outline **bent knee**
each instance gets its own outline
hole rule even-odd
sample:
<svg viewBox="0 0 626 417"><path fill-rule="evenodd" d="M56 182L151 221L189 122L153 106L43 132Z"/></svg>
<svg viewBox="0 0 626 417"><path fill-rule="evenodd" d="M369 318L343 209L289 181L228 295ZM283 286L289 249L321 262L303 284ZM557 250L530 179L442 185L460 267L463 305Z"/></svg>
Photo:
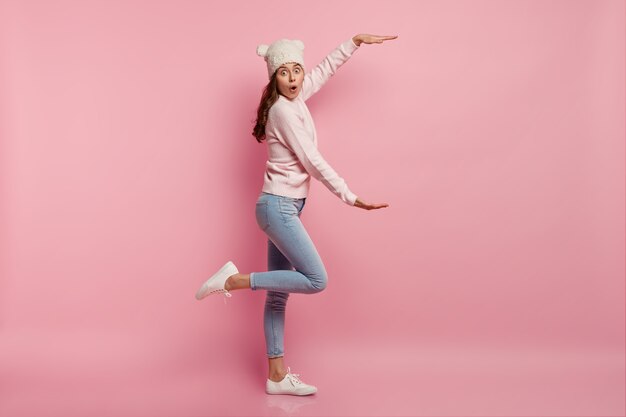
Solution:
<svg viewBox="0 0 626 417"><path fill-rule="evenodd" d="M315 279L311 279L311 283L314 290L314 293L318 293L322 291L327 287L328 279L328 278L325 272L324 274L319 274L315 276Z"/></svg>

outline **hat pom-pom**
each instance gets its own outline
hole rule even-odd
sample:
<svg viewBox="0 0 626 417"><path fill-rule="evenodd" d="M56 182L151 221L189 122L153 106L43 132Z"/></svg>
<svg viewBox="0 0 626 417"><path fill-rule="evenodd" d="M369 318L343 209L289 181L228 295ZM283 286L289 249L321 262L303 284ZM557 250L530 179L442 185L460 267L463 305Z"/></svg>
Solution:
<svg viewBox="0 0 626 417"><path fill-rule="evenodd" d="M264 44L262 44L257 46L256 52L258 56L265 57L267 53L269 46Z"/></svg>

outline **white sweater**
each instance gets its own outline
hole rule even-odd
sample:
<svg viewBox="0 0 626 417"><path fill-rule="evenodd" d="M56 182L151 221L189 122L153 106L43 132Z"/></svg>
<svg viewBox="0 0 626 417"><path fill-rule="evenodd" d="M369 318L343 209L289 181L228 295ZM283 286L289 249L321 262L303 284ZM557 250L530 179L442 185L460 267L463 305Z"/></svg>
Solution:
<svg viewBox="0 0 626 417"><path fill-rule="evenodd" d="M318 91L322 86L359 47L350 38L337 47L304 77L300 93L292 101L281 95L269 110L265 130L268 153L262 191L273 194L296 198L302 198L308 195L311 176L322 182L327 188L347 204L353 206L357 197L348 187L346 183L324 159L317 148L317 137L314 123L305 101Z"/></svg>

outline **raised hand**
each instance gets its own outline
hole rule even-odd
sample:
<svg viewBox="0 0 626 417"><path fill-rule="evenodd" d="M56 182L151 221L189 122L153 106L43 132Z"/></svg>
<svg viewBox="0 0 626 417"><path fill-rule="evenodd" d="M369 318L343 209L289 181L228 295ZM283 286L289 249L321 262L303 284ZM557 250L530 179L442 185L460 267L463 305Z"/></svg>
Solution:
<svg viewBox="0 0 626 417"><path fill-rule="evenodd" d="M355 202L354 206L357 207L367 210L377 209L384 208L389 206L389 204L385 203L373 204L367 203L363 201L359 198L357 198Z"/></svg>
<svg viewBox="0 0 626 417"><path fill-rule="evenodd" d="M361 46L361 43L371 44L376 43L382 43L385 41L395 39L398 37L397 35L393 36L385 36L366 34L357 34L352 39L357 46Z"/></svg>

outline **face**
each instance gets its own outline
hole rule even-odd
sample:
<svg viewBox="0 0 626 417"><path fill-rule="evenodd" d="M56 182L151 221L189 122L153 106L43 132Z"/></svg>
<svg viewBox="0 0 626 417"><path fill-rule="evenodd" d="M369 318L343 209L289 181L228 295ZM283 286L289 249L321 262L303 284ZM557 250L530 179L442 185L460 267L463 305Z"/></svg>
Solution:
<svg viewBox="0 0 626 417"><path fill-rule="evenodd" d="M301 65L296 63L287 63L280 66L276 71L276 76L277 86L280 94L291 100L297 97L300 91L304 77L304 71Z"/></svg>

